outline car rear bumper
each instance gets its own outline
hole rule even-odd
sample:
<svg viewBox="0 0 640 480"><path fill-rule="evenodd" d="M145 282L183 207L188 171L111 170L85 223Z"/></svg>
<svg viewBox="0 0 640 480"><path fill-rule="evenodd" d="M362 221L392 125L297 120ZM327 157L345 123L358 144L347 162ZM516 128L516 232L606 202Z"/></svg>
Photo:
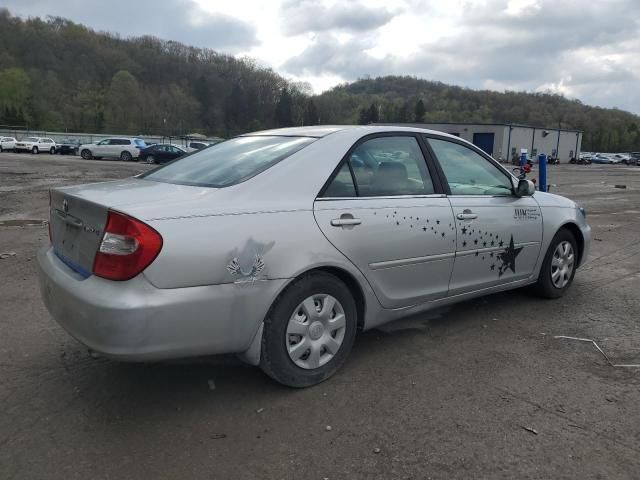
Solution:
<svg viewBox="0 0 640 480"><path fill-rule="evenodd" d="M142 274L127 282L115 282L94 276L83 278L59 259L50 246L38 252L39 278L42 297L47 308L56 321L75 338L92 350L109 357L130 361L157 360L202 355L245 352L249 347L272 302L287 280L272 280L170 289L157 289Z"/></svg>

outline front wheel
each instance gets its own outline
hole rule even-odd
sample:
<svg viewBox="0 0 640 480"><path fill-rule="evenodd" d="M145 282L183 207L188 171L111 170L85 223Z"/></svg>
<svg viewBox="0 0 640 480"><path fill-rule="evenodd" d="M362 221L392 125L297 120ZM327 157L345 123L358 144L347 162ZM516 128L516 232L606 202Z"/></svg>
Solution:
<svg viewBox="0 0 640 480"><path fill-rule="evenodd" d="M88 160L92 159L92 156L91 151L87 150L88 149L83 149L81 152L81 158Z"/></svg>
<svg viewBox="0 0 640 480"><path fill-rule="evenodd" d="M39 152L38 147L34 146L32 149L32 154L38 154Z"/></svg>
<svg viewBox="0 0 640 480"><path fill-rule="evenodd" d="M543 262L536 286L539 295L545 298L558 298L562 296L570 286L574 278L578 263L578 252L575 237L568 229L562 229L556 233L548 249Z"/></svg>
<svg viewBox="0 0 640 480"><path fill-rule="evenodd" d="M55 153L55 148L53 147L51 147L49 151L50 155L54 155L56 152Z"/></svg>
<svg viewBox="0 0 640 480"><path fill-rule="evenodd" d="M331 377L345 361L354 343L357 323L357 312L354 299L346 285L335 276L325 273L315 273L303 277L293 283L277 299L265 319L260 366L265 373L284 385L299 388L317 384Z"/></svg>
<svg viewBox="0 0 640 480"><path fill-rule="evenodd" d="M126 151L122 151L124 152L121 152L120 159L121 161L125 161L127 162L132 160L132 156L130 152Z"/></svg>

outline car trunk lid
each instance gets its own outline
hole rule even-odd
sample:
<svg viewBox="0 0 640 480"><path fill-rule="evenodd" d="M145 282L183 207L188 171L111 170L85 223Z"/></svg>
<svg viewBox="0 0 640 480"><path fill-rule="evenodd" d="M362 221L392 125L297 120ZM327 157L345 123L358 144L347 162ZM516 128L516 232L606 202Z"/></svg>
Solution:
<svg viewBox="0 0 640 480"><path fill-rule="evenodd" d="M51 242L57 256L73 269L86 277L91 274L95 255L100 245L108 213L108 207L60 190L51 190L50 222Z"/></svg>

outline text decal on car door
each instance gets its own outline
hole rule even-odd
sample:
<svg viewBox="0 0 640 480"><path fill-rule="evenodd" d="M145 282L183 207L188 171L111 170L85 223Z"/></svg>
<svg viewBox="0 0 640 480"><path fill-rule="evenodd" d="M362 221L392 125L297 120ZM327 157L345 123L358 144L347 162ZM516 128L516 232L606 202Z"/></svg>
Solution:
<svg viewBox="0 0 640 480"><path fill-rule="evenodd" d="M530 208L514 208L514 220L538 220L540 216L540 210L535 207Z"/></svg>

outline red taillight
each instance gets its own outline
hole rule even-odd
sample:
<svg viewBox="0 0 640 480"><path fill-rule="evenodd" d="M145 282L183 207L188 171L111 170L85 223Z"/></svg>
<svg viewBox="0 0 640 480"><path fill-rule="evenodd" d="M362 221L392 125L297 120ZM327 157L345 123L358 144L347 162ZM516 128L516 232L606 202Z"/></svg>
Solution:
<svg viewBox="0 0 640 480"><path fill-rule="evenodd" d="M163 244L162 238L158 232L146 224L132 217L110 210L102 240L94 261L93 272L96 276L119 281L128 280L136 276L152 263L159 253Z"/></svg>

